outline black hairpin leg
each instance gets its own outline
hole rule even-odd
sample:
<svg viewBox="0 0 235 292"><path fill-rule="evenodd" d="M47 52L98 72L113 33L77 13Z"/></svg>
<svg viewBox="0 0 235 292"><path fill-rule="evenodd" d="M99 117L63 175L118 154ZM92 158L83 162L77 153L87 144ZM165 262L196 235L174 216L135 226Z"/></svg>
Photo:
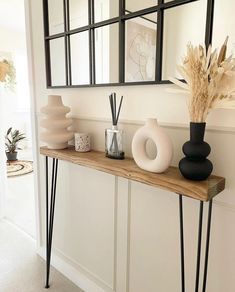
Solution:
<svg viewBox="0 0 235 292"><path fill-rule="evenodd" d="M51 257L52 240L54 219L55 203L56 192L57 180L58 160L58 159L53 158L52 170L51 181L51 188L50 207L50 211L49 208L49 196L48 191L49 187L48 178L48 158L46 155L46 283L45 288L49 288L50 267Z"/></svg>
<svg viewBox="0 0 235 292"><path fill-rule="evenodd" d="M181 284L182 292L185 292L185 271L184 248L184 236L183 213L183 199L182 195L179 195L179 205L180 227L180 236L181 258ZM202 239L202 235L203 213L203 203L201 200L200 204L199 215L198 237L197 254L196 275L195 288L195 292L199 292L200 274L201 253ZM212 201L211 199L209 203L208 216L207 227L206 242L205 255L204 270L203 281L202 292L206 292L207 273L208 269L209 250L210 242L211 225L212 211Z"/></svg>
<svg viewBox="0 0 235 292"><path fill-rule="evenodd" d="M205 253L205 263L204 268L203 285L202 292L206 292L207 275L208 267L209 250L210 242L211 225L212 211L212 205L213 201L211 200L209 203L208 215L207 228L206 248Z"/></svg>
<svg viewBox="0 0 235 292"><path fill-rule="evenodd" d="M179 206L180 224L180 237L181 255L181 284L182 292L185 292L185 270L184 253L184 234L183 217L183 202L182 195L179 195Z"/></svg>
<svg viewBox="0 0 235 292"><path fill-rule="evenodd" d="M198 292L199 287L200 273L200 268L201 250L202 232L203 214L203 203L202 201L200 202L199 217L198 235L198 240L197 257L196 275L195 290L195 292Z"/></svg>

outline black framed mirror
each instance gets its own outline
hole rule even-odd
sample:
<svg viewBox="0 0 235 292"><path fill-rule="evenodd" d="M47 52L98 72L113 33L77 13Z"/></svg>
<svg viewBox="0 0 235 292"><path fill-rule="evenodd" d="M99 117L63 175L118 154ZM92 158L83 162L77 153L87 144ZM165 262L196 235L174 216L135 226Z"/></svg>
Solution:
<svg viewBox="0 0 235 292"><path fill-rule="evenodd" d="M126 0L43 0L45 45L47 88L123 85L152 84L168 83L169 76L177 76L176 67L185 51L187 42L192 39L196 44L205 42L208 46L212 39L213 14L214 10L214 0L150 0L146 1Z"/></svg>

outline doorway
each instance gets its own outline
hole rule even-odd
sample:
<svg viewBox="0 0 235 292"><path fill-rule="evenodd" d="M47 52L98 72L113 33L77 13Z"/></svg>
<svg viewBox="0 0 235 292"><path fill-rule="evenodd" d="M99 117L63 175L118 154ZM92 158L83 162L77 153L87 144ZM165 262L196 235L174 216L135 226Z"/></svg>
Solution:
<svg viewBox="0 0 235 292"><path fill-rule="evenodd" d="M31 99L28 69L28 58L26 37L25 4L24 0L7 0L9 1L0 0L0 32L2 40L0 46L0 62L6 62L9 66L10 70L8 70L6 77L0 84L0 94L1 104L0 109L1 113L0 118L0 139L1 145L0 149L1 153L0 157L1 161L0 171L1 183L0 196L1 210L1 218L11 223L34 239L36 239L36 221L34 172L32 126L35 122L32 120ZM5 151L10 149L3 146L2 142L8 142L9 142L16 130L26 138L19 141L17 145L17 161L6 161ZM9 140L5 138L7 131Z"/></svg>

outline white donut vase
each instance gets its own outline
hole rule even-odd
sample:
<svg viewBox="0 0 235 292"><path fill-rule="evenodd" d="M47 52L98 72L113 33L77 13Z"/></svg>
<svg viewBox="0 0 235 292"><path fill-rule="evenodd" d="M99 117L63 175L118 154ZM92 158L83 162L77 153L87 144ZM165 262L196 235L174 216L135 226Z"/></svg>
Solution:
<svg viewBox="0 0 235 292"><path fill-rule="evenodd" d="M132 144L132 151L133 157L136 163L140 168L150 172L161 173L167 170L171 163L173 156L173 147L172 142L168 135L164 131L158 124L156 119L148 119L145 125L136 132L133 139ZM155 159L150 159L148 155L146 149L146 144L149 139L153 141L155 145L157 150L157 154Z"/></svg>

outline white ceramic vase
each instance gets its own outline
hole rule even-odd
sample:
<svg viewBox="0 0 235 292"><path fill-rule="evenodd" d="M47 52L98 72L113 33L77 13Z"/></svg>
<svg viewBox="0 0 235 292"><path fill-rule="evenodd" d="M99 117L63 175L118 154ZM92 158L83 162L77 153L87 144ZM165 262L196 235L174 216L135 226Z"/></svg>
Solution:
<svg viewBox="0 0 235 292"><path fill-rule="evenodd" d="M61 96L57 95L48 95L48 103L45 107L41 108L41 112L45 115L45 118L41 120L40 124L45 130L40 136L41 140L47 143L47 147L50 149L64 149L68 147L68 143L73 137L73 133L68 130L68 127L72 125L72 120L66 117L66 114L70 112L70 108L63 105L62 101Z"/></svg>
<svg viewBox="0 0 235 292"><path fill-rule="evenodd" d="M141 168L148 171L157 173L161 173L165 171L170 165L172 160L173 154L173 147L172 142L168 135L164 131L158 124L156 119L148 119L145 125L136 132L133 139L132 144L132 151L133 157L137 165ZM155 144L157 150L157 154L155 159L150 159L147 153L146 148L146 143L150 138Z"/></svg>

